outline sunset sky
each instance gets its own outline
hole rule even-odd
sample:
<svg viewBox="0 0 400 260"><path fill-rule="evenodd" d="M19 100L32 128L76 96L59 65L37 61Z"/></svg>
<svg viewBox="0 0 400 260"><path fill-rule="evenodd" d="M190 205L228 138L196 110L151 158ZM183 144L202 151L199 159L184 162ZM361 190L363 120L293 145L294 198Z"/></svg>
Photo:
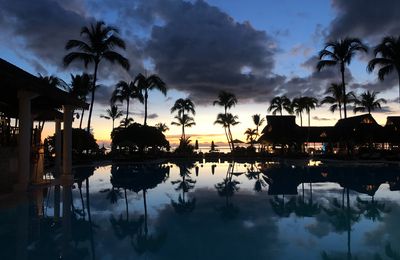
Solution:
<svg viewBox="0 0 400 260"><path fill-rule="evenodd" d="M337 0L327 1L308 0L302 1L290 0L219 0L197 1L165 0L34 0L0 0L0 57L34 74L59 76L69 83L71 74L82 73L84 64L77 62L66 68L62 65L62 59L66 52L64 46L68 39L79 39L80 28L96 20L101 20L120 29L121 37L127 42L127 50L122 54L130 60L131 68L129 72L105 62L101 64L98 80L101 85L97 92L92 125L95 137L99 142L108 141L111 129L111 121L100 118L106 107L115 84L120 80L131 80L140 72L156 73L168 84L168 93L166 97L156 91L149 93L149 124L167 123L171 129L165 134L173 144L180 135L181 128L169 125L173 118L169 111L175 100L181 97L190 97L196 104L196 126L186 130L187 134L205 144L225 141L223 128L213 125L218 112L222 112L222 108L211 106L221 89L237 94L239 104L230 111L239 116L240 124L233 128L233 137L244 140L243 132L249 127L254 127L250 116L257 113L265 116L271 99L275 96L284 94L291 98L302 95L311 95L321 99L329 83L341 81L339 71L335 68L327 69L319 73L315 71L318 51L322 49L326 41L339 39L347 36L358 37L370 47L374 47L385 35L400 35L400 24L398 20L400 1L392 0ZM360 93L366 90L380 91L380 96L390 101L381 110L372 114L383 125L388 115L397 115L400 106L397 102L398 94L398 79L395 73L382 82L378 81L375 73L367 74L366 69L367 62L373 56L371 51L366 55L358 55L347 71L346 78L350 90ZM339 117L338 113L332 114L325 105L311 112L311 125L333 125ZM134 101L131 107L133 119L142 124L144 106ZM49 135L53 130L52 125L48 123L44 135Z"/></svg>

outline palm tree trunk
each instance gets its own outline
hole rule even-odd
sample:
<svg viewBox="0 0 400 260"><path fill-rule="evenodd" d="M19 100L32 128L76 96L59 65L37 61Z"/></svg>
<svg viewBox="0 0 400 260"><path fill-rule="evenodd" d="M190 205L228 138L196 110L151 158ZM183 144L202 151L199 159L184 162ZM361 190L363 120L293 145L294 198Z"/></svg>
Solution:
<svg viewBox="0 0 400 260"><path fill-rule="evenodd" d="M112 129L113 131L115 127L114 126L115 119L112 119Z"/></svg>
<svg viewBox="0 0 400 260"><path fill-rule="evenodd" d="M82 126L84 114L85 109L83 107L80 120L79 128L82 129Z"/></svg>
<svg viewBox="0 0 400 260"><path fill-rule="evenodd" d="M300 111L300 116L301 126L302 128L302 113Z"/></svg>
<svg viewBox="0 0 400 260"><path fill-rule="evenodd" d="M87 132L90 132L91 120L91 119L93 108L95 96L96 83L97 77L97 73L99 62L100 61L96 61L95 63L94 74L92 90L91 101L89 113L88 120L87 128Z"/></svg>
<svg viewBox="0 0 400 260"><path fill-rule="evenodd" d="M127 127L128 120L129 114L129 96L127 99L126 117L125 121L126 123L125 122L125 127Z"/></svg>
<svg viewBox="0 0 400 260"><path fill-rule="evenodd" d="M228 131L231 143L232 147L232 152L234 150L234 146L232 132L231 134L230 124L228 124Z"/></svg>
<svg viewBox="0 0 400 260"><path fill-rule="evenodd" d="M182 140L185 140L185 131L184 127L185 127L183 123L182 126Z"/></svg>
<svg viewBox="0 0 400 260"><path fill-rule="evenodd" d="M225 126L224 129L227 140L229 147L229 148L232 152L232 149L229 137L227 132L227 128Z"/></svg>
<svg viewBox="0 0 400 260"><path fill-rule="evenodd" d="M148 96L148 92L147 88L145 88L145 92L144 101L145 105L144 118L144 124L146 127L147 123L147 104Z"/></svg>
<svg viewBox="0 0 400 260"><path fill-rule="evenodd" d="M341 102L338 102L339 110L340 115L340 119L342 119L342 113Z"/></svg>
<svg viewBox="0 0 400 260"><path fill-rule="evenodd" d="M148 231L147 224L147 206L146 195L146 191L144 188L143 193L144 208L144 212L145 228L145 233L147 236Z"/></svg>
<svg viewBox="0 0 400 260"><path fill-rule="evenodd" d="M345 83L344 73L345 69L343 62L341 65L342 87L344 100L343 98L344 119L345 118L347 118L347 110L346 106L347 102Z"/></svg>

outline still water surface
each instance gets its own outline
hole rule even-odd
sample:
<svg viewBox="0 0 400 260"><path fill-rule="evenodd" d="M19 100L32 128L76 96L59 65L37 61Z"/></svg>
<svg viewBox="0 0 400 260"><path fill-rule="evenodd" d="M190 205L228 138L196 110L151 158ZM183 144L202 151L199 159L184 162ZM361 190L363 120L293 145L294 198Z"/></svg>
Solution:
<svg viewBox="0 0 400 260"><path fill-rule="evenodd" d="M260 259L400 259L400 169L396 166L378 164L372 165L346 165L335 163L321 163L296 161L240 163L236 162L181 162L139 165L129 164L75 168L76 181L71 187L61 188L61 193L54 187L33 192L29 201L0 209L0 243L2 259ZM58 203L58 197L65 197L64 203Z"/></svg>

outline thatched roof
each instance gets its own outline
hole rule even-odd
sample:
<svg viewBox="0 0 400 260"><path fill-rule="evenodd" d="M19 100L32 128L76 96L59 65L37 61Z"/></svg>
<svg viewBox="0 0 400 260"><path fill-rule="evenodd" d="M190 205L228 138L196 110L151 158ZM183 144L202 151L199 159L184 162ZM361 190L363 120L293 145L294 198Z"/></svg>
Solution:
<svg viewBox="0 0 400 260"><path fill-rule="evenodd" d="M18 91L22 90L31 92L37 95L36 97L32 99L32 111L54 111L62 107L62 105L71 105L75 107L80 107L87 108L89 105L75 98L70 94L60 89L46 85L37 77L6 61L0 58L0 89L1 93L0 98L0 111L4 113L8 116L15 117L18 115Z"/></svg>

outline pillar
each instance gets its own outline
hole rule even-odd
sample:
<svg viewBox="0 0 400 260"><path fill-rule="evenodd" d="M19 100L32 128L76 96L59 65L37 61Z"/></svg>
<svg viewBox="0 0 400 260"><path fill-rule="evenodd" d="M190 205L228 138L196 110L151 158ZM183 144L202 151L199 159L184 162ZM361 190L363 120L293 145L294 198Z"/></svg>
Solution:
<svg viewBox="0 0 400 260"><path fill-rule="evenodd" d="M64 105L63 108L64 115L63 116L64 125L63 134L63 164L62 162L63 168L62 175L62 179L65 179L72 180L72 122L73 116L72 111L72 107L68 105Z"/></svg>
<svg viewBox="0 0 400 260"><path fill-rule="evenodd" d="M17 183L14 190L21 191L26 191L28 187L30 176L30 172L31 162L30 158L31 154L31 132L32 128L31 107L31 100L34 96L34 94L30 92L24 91L18 91L19 123L18 148L18 174Z"/></svg>
<svg viewBox="0 0 400 260"><path fill-rule="evenodd" d="M62 157L61 148L61 121L60 119L56 119L55 122L55 160L54 177L58 179L60 177L61 173L61 155Z"/></svg>

